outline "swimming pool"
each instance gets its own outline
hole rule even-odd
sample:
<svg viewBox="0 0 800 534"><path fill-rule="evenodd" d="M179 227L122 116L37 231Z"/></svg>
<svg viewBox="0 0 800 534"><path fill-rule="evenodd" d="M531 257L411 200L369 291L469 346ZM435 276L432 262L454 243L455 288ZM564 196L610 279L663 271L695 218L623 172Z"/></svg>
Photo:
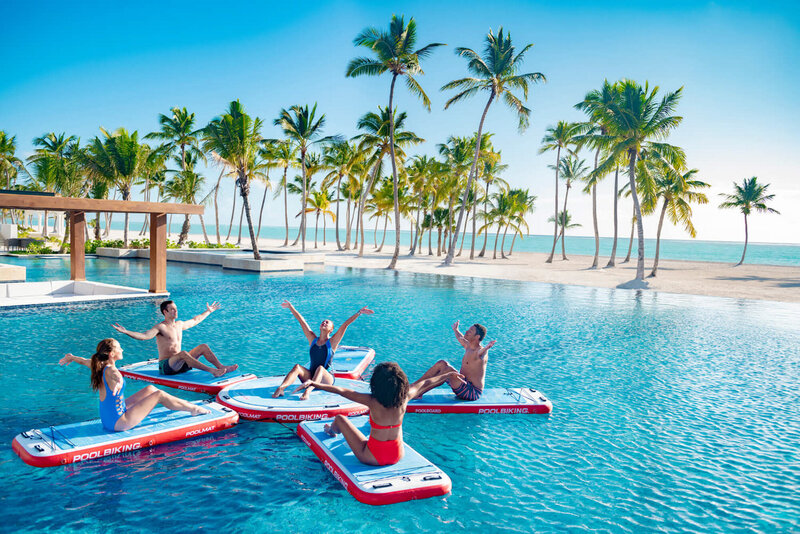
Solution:
<svg viewBox="0 0 800 534"><path fill-rule="evenodd" d="M206 301L220 300L225 307L185 335L185 345L208 342L226 362L234 360L257 374L279 374L306 357L304 336L280 300L288 297L313 325L330 316L337 324L367 303L377 312L352 324L345 342L373 346L377 361L398 360L413 379L440 357L456 361L461 353L449 327L454 320L485 323L498 345L491 351L487 386L536 386L555 403L551 416L407 415L404 427L406 441L450 475L454 490L448 497L375 508L355 502L290 430L278 424L243 423L225 433L62 468L38 469L25 465L11 450L10 441L21 430L97 417L97 403L83 367L58 367L57 360L65 352L88 355L103 336L121 339L127 363L154 356L155 344L120 336L109 326L114 322L142 331L160 319L156 305L107 305L0 313L0 465L5 478L0 494L5 516L3 530L148 531L203 529L239 532L282 531L296 532L439 531L448 528L517 532L593 529L616 532L666 531L798 530L800 513L800 356L799 305L516 282L330 268L323 272L274 276L184 264L168 264L168 287L183 319L202 311ZM88 279L146 288L149 276L146 260L87 259ZM68 278L69 263L58 259L27 262L29 280ZM129 381L128 395L144 385ZM189 400L202 395L178 393Z"/></svg>

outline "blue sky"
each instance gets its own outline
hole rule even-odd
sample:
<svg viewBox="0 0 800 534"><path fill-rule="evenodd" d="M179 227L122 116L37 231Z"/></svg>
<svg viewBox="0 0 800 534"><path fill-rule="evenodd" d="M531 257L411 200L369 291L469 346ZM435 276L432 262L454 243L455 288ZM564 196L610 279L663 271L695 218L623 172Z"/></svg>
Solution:
<svg viewBox="0 0 800 534"><path fill-rule="evenodd" d="M604 80L628 77L671 91L683 86L685 94L677 111L685 119L669 141L686 148L690 166L700 169L700 178L712 184L710 205L695 208L695 222L701 239L740 240L743 230L739 214L717 210L718 193L730 190L732 181L755 175L771 184L781 216L758 216L750 226L752 241L800 242L800 166L797 162L800 73L800 9L790 2L662 2L445 2L280 2L194 3L141 2L115 5L110 3L4 2L0 7L0 28L5 39L0 56L0 128L17 137L19 155L31 153L31 139L50 131L67 132L87 140L99 133L98 127L136 129L142 134L157 129L157 116L175 106L188 107L203 125L238 97L249 112L266 120L265 136L279 136L271 121L284 106L316 102L327 117L326 133L354 134L357 117L387 103L389 77L346 79L343 71L350 58L365 53L353 46L352 39L364 26L386 26L393 12L417 19L420 43L447 42L423 66L427 74L419 79L433 102L431 114L401 87L396 105L409 113L408 127L428 141L417 152L432 154L449 135L467 135L475 130L485 99L480 97L443 111L446 95L438 90L446 82L465 75L464 60L454 55L455 45L481 49L487 29L505 26L518 46L535 43L525 62L525 70L545 73L549 82L534 88L527 104L534 110L529 130L519 135L513 113L494 105L485 125L510 167L504 177L515 186L526 187L539 196L537 212L530 218L534 233L547 233L553 193L552 154L536 154L545 128L559 120L581 120L573 105ZM569 210L583 226L576 233L591 234L590 199L574 189ZM611 181L599 186L601 235L610 235ZM269 224L282 224L282 206L275 201L264 216ZM665 237L685 238L681 229L666 227ZM647 234L653 235L657 220L647 220ZM214 169L208 170L209 183L216 180Z"/></svg>

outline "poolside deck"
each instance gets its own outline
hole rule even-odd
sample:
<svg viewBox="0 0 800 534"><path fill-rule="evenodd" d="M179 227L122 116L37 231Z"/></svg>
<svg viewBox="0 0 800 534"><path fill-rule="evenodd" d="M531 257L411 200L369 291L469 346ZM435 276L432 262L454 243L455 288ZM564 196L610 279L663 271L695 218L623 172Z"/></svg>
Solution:
<svg viewBox="0 0 800 534"><path fill-rule="evenodd" d="M80 281L61 280L55 281L16 283L0 283L0 309L58 305L139 299L147 300L162 299L170 294L166 292L154 293L147 291L149 290L88 281Z"/></svg>
<svg viewBox="0 0 800 534"><path fill-rule="evenodd" d="M26 269L24 266L4 264L0 264L0 282L24 282L26 279Z"/></svg>

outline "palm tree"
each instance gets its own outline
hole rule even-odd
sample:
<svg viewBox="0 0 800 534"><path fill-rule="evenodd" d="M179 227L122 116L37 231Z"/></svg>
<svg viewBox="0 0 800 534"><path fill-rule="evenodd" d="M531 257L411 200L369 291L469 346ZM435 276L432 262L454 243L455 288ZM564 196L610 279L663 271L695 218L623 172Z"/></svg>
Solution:
<svg viewBox="0 0 800 534"><path fill-rule="evenodd" d="M253 177L264 184L264 192L259 213L258 225L256 235L256 240L258 241L260 234L262 224L263 212L268 191L272 189L273 185L269 178L269 170L279 165L275 159L280 156L278 150L279 140L262 140L262 145L258 151L258 157L257 172L255 172Z"/></svg>
<svg viewBox="0 0 800 534"><path fill-rule="evenodd" d="M156 158L148 145L140 142L136 130L131 134L122 127L111 133L101 127L104 138L95 137L81 154L81 160L90 177L107 181L115 186L119 191L124 201L130 200L132 188L141 181L142 176L147 172L148 164L152 165ZM123 243L127 248L128 240L129 213L125 213L124 220Z"/></svg>
<svg viewBox="0 0 800 534"><path fill-rule="evenodd" d="M494 242L494 248L493 259L497 259L497 245L500 241L499 236L500 230L507 226L514 211L513 201L508 191L501 191L492 195L495 202L484 219L484 225L479 229L479 233L489 230L490 227L495 224L497 225L497 230ZM501 256L503 254L501 249Z"/></svg>
<svg viewBox="0 0 800 534"><path fill-rule="evenodd" d="M512 44L510 33L504 36L502 26L495 37L491 29L487 36L483 56L468 48L460 47L456 49L456 54L466 58L468 62L468 70L473 76L452 81L444 86L442 90L455 89L461 91L446 102L445 109L457 102L483 91L489 92L489 97L482 113L476 137L480 140L484 122L490 106L495 98L503 98L504 102L517 113L519 120L519 130L523 131L528 127L531 110L522 103L528 98L529 84L547 81L545 76L539 72L518 75L525 53L534 45L528 44L517 54ZM472 183L475 178L480 154L480 145L476 144L472 165L462 197L461 206L452 241L444 264L448 265L452 264L455 249L467 201L468 192L472 190ZM522 91L522 100L511 92L517 89Z"/></svg>
<svg viewBox="0 0 800 534"><path fill-rule="evenodd" d="M414 51L416 43L416 23L412 17L406 26L403 17L393 15L388 31L381 31L376 28L366 28L354 40L355 45L370 48L375 54L375 58L360 57L352 59L346 70L346 76L353 77L364 75L377 76L387 72L391 73L391 84L387 110L394 110L393 99L396 81L399 76L405 76L406 87L415 95L421 98L426 109L430 112L430 101L414 76L424 74L420 65L420 61L430 55L435 48L443 45L439 43L432 43ZM389 269L394 269L399 255L400 243L400 221L397 165L395 152L394 113L389 113L389 142L394 190L395 232L396 243Z"/></svg>
<svg viewBox="0 0 800 534"><path fill-rule="evenodd" d="M317 242L318 226L320 215L323 215L323 225L326 222L325 215L330 216L333 221L337 220L335 214L329 209L333 198L331 192L323 189L318 191L310 191L308 202L308 206L305 210L309 213L315 213L316 217L314 248L318 248ZM324 226L323 235L323 240L325 245L325 238L326 226Z"/></svg>
<svg viewBox="0 0 800 534"><path fill-rule="evenodd" d="M587 132L580 136L580 143L595 149L595 156L594 169L590 176L587 186L591 188L593 211L593 220L595 239L595 253L592 268L597 268L599 260L599 232L597 222L596 197L596 184L607 174L598 174L599 156L601 151L607 144L608 127L611 120L611 106L619 99L619 83L612 84L605 80L601 90L593 90L586 94L583 101L575 105L575 108L585 111L590 117L586 127ZM614 218L614 234L611 254L606 267L614 267L615 263L618 235L618 217L619 165L615 165L613 214Z"/></svg>
<svg viewBox="0 0 800 534"><path fill-rule="evenodd" d="M195 172L194 168L198 158L197 154L191 153L182 153L180 157L176 156L176 163L180 164L184 170L174 171L170 171L175 174L173 178L165 182L164 187L164 191L167 197L171 198L178 202L192 204L197 204L197 198L201 193L205 183L205 178ZM178 245L183 245L187 240L190 229L190 215L186 214L179 237Z"/></svg>
<svg viewBox="0 0 800 534"><path fill-rule="evenodd" d="M598 173L608 173L622 157L627 157L630 190L633 201L638 235L638 256L636 280L644 281L644 235L640 204L636 189L636 162L647 152L651 153L648 157L663 160L665 164L677 168L683 168L685 164L685 155L680 148L659 141L666 138L670 132L680 124L682 117L672 115L682 94L682 88L665 95L659 102L657 98L658 86L651 90L647 82L643 87L633 80L622 80L619 84L619 96L609 107L609 116L607 142L609 156L597 169Z"/></svg>
<svg viewBox="0 0 800 534"><path fill-rule="evenodd" d="M64 133L58 134L52 132L33 139L33 145L37 147L33 155L28 158L29 163L41 162L35 170L37 182L43 191L57 192L58 184L68 182L67 175L70 165L67 154L71 146L79 141L76 136L68 136ZM45 224L43 228L43 237L48 235L47 226L48 212L45 211L44 216ZM78 149L72 151L75 158L79 157Z"/></svg>
<svg viewBox="0 0 800 534"><path fill-rule="evenodd" d="M551 252L545 263L552 263L559 234L559 227L557 214L558 212L558 189L561 154L562 149L569 153L573 152L570 146L576 143L580 130L580 125L573 123L569 123L565 121L559 121L555 127L547 127L545 135L542 140L543 144L539 151L540 154L549 151L556 150L557 154L555 169L555 204L554 215L550 220L554 221L554 237Z"/></svg>
<svg viewBox="0 0 800 534"><path fill-rule="evenodd" d="M565 240L565 229L570 229L582 226L577 223L572 223L572 218L570 213L566 211L558 211L558 218L552 216L548 218L548 222L556 222L556 223L560 229L560 237L562 240L562 247Z"/></svg>
<svg viewBox="0 0 800 534"><path fill-rule="evenodd" d="M775 194L766 194L768 188L770 184L761 184L757 183L757 177L753 177L744 179L741 185L734 182L734 194L719 194L726 199L719 207L724 209L733 208L739 209L744 214L745 230L745 242L742 256L736 266L740 265L744 262L748 241L748 232L747 217L754 210L759 213L771 213L780 214L777 210L767 206L767 202L774 200Z"/></svg>
<svg viewBox="0 0 800 534"><path fill-rule="evenodd" d="M330 169L329 173L322 182L322 187L326 189L332 185L335 180L336 187L336 215L334 219L336 225L335 231L337 246L337 250L344 250L341 243L339 229L339 209L341 198L341 181L344 176L349 175L354 165L356 165L363 156L352 141L339 140L324 147L323 152L323 161L326 167Z"/></svg>
<svg viewBox="0 0 800 534"><path fill-rule="evenodd" d="M187 168L187 153L193 155L192 163L196 162L198 158L206 160L199 146L200 142L199 136L204 130L195 128L195 114L188 112L186 108L172 107L170 115L159 114L160 131L147 134L144 139L156 139L166 142L163 146L165 153L165 157L173 154L177 149L180 153L179 161L181 170L184 173L191 170ZM209 242L206 232L202 214L199 215L203 229L205 241ZM147 188L146 199L149 199L149 179L145 187ZM182 240L181 245L186 238L181 231ZM149 220L145 217L145 227ZM185 219L184 225L188 224Z"/></svg>
<svg viewBox="0 0 800 534"><path fill-rule="evenodd" d="M528 189L515 189L509 191L514 208L514 216L518 227L524 226L527 230L528 226L525 220L525 215L534 211L535 207L536 195L531 195ZM515 241L518 234L521 238L521 232L515 232L512 241L508 256L512 254Z"/></svg>
<svg viewBox="0 0 800 534"><path fill-rule="evenodd" d="M694 179L697 169L690 170L682 174L671 167L662 167L656 178L657 196L663 200L662 208L657 233L656 250L653 267L649 277L655 277L658 269L660 246L660 237L665 215L669 216L670 221L676 225L681 223L692 238L696 237L696 231L691 219L692 213L690 203L707 204L708 200L706 195L695 190L710 187L707 183Z"/></svg>
<svg viewBox="0 0 800 534"><path fill-rule="evenodd" d="M330 138L320 138L325 122L325 115L323 114L318 118L316 117L317 103L312 107L295 105L288 110L282 109L279 116L273 123L281 127L285 135L294 142L300 152L300 165L303 176L303 191L301 213L301 250L305 252L306 212L307 192L305 187L306 181L306 155L309 149L313 144L332 139Z"/></svg>
<svg viewBox="0 0 800 534"><path fill-rule="evenodd" d="M252 163L256 159L262 138L260 132L263 122L259 117L250 117L245 111L240 102L237 100L230 103L227 112L213 119L204 129L203 149L207 152L213 152L235 172L237 177L236 183L242 198L244 211L246 215L254 259L261 259L252 221L249 199L251 168Z"/></svg>
<svg viewBox="0 0 800 534"><path fill-rule="evenodd" d="M383 157L388 153L394 157L405 158L404 147L421 143L425 141L412 132L403 130L407 114L403 112L397 113L396 109L390 113L388 109L378 106L379 113L368 112L359 119L357 127L365 132L358 135L353 139L359 141L358 149L365 153L371 153L368 159L373 171L361 196L359 208L359 222L362 237L359 250L359 257L363 256L363 216L365 203L377 178L381 174ZM394 183L395 192L398 184Z"/></svg>
<svg viewBox="0 0 800 534"><path fill-rule="evenodd" d="M566 188L564 200L564 206L562 212L567 214L567 207L568 195L574 181L586 181L588 174L588 170L583 159L579 160L576 155L569 155L561 160L559 164L561 177L566 183ZM568 260L565 253L564 225L561 225L561 229L559 235L562 245L562 260Z"/></svg>
<svg viewBox="0 0 800 534"><path fill-rule="evenodd" d="M12 189L14 180L21 173L27 174L24 164L20 158L16 157L16 140L15 136L10 136L4 131L0 129L0 170L5 178L5 184L7 189ZM14 210L8 210L12 225L14 222ZM5 220L6 210L2 210L3 220Z"/></svg>
<svg viewBox="0 0 800 534"><path fill-rule="evenodd" d="M289 140L283 140L278 142L273 153L272 161L279 167L283 168L282 178L275 192L276 198L283 190L284 204L285 228L285 237L284 246L288 246L289 235L288 216L288 203L287 178L288 168L297 166L297 147Z"/></svg>
<svg viewBox="0 0 800 534"><path fill-rule="evenodd" d="M490 188L493 183L499 184L502 189L509 189L509 184L497 175L508 168L508 164L500 164L501 153L497 152L495 157L486 160L483 165L481 176L485 183L483 194L484 212L483 217L486 221L488 214L488 204L490 197ZM484 240L482 248L478 256L484 257L488 239L488 231L484 235Z"/></svg>

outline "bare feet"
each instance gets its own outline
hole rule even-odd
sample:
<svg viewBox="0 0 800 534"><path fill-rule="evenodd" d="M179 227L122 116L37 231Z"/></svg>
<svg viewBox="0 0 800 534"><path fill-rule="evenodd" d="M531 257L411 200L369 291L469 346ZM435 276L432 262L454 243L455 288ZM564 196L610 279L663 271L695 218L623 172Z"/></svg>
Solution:
<svg viewBox="0 0 800 534"><path fill-rule="evenodd" d="M194 406L190 412L191 416L196 416L210 413L210 410L207 409L200 406Z"/></svg>
<svg viewBox="0 0 800 534"><path fill-rule="evenodd" d="M284 388L282 387L278 387L275 391L272 396L273 398L277 398L283 396L284 392Z"/></svg>
<svg viewBox="0 0 800 534"><path fill-rule="evenodd" d="M300 400L306 401L309 397L310 391L309 389L306 389L302 395L300 396Z"/></svg>
<svg viewBox="0 0 800 534"><path fill-rule="evenodd" d="M339 433L338 428L336 428L334 424L326 424L324 427L324 432L329 435L329 436L334 437Z"/></svg>
<svg viewBox="0 0 800 534"><path fill-rule="evenodd" d="M224 368L215 369L211 371L211 373L214 377L218 378L222 376L228 372L228 368L226 367L222 367Z"/></svg>
<svg viewBox="0 0 800 534"><path fill-rule="evenodd" d="M224 366L222 367L227 370L225 371L227 372L232 372L237 370L238 368L238 364L232 364L234 365Z"/></svg>

